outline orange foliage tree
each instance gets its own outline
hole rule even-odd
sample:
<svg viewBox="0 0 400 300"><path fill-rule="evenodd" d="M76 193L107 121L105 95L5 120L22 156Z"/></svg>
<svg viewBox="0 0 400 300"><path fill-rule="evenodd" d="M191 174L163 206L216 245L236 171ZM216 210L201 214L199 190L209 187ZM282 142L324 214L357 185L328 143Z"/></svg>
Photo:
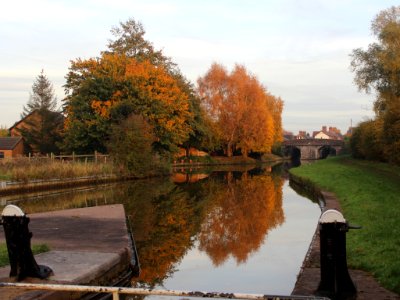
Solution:
<svg viewBox="0 0 400 300"><path fill-rule="evenodd" d="M189 102L188 95L180 87L176 79L161 65L153 65L147 60L139 61L132 57L128 57L124 54L110 53L103 53L101 57L84 60L79 59L71 62L70 72L67 76L66 88L69 93L65 100L65 107L67 112L65 144L74 150L82 152L96 150L105 151L105 143L110 133L110 127L112 123L119 123L133 113L144 117L154 129L154 133L157 139L157 143L163 148L170 149L187 140L191 130L190 123L193 116L189 109Z"/></svg>
<svg viewBox="0 0 400 300"><path fill-rule="evenodd" d="M215 125L216 134L220 139L224 147L227 156L232 156L233 150L239 147L243 156L247 156L250 151L270 153L273 144L282 140L282 134L281 115L283 107L283 101L267 92L266 88L260 83L256 77L248 72L244 66L236 65L232 72L228 73L224 67L215 63L206 74L198 79L198 92L204 108Z"/></svg>

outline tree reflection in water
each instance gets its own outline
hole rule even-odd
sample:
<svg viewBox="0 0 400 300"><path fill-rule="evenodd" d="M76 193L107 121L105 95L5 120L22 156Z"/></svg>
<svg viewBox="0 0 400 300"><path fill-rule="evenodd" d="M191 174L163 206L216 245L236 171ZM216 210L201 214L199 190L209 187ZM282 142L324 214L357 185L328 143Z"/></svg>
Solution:
<svg viewBox="0 0 400 300"><path fill-rule="evenodd" d="M167 179L142 180L119 184L110 185L86 191L73 191L69 193L43 197L22 199L17 204L28 213L110 204L123 203L127 215L129 215L141 265L141 276L132 280L133 286L152 287L163 284L164 280L172 275L182 259L198 239L200 250L206 252L215 266L219 266L231 256L240 264L246 262L247 258L259 248L269 230L281 224L284 220L282 205L282 178L271 174L267 168L255 175L253 171L233 172L214 172L209 177L203 176L198 182L176 184Z"/></svg>
<svg viewBox="0 0 400 300"><path fill-rule="evenodd" d="M141 266L141 272L140 277L134 280L134 286L148 286L152 287L158 284L162 284L163 280L170 276L175 270L174 266L179 263L186 253L193 245L193 241L191 238L195 233L193 218L194 218L194 205L189 201L186 193L176 187L167 194L152 199L150 203L146 203L146 207L149 204L151 208L145 210L153 212L150 215L133 218L134 234ZM141 208L139 206L133 215L139 216Z"/></svg>
<svg viewBox="0 0 400 300"><path fill-rule="evenodd" d="M225 174L225 184L219 186L218 191L209 195L212 199L210 205L207 209L207 215L202 224L199 236L200 246L200 250L205 251L211 258L215 266L221 265L230 255L235 258L238 264L245 262L251 253L257 251L264 240L265 236L269 230L283 223L284 217L282 206L282 181L279 176L274 178L270 175L249 176L248 172L241 174L240 178L234 178L232 171Z"/></svg>
<svg viewBox="0 0 400 300"><path fill-rule="evenodd" d="M166 193L145 201L141 205L136 201L136 206L133 212L133 226L142 269L141 276L133 281L134 286L151 287L162 284L165 279L172 275L184 256L193 246L196 238L199 242L199 249L206 252L215 266L221 265L229 256L234 257L238 264L246 262L247 258L260 247L268 231L282 223L284 219L282 207L282 187L283 181L280 176L273 176L269 173L264 173L253 175L249 172L220 172L193 183L186 183L177 185Z"/></svg>

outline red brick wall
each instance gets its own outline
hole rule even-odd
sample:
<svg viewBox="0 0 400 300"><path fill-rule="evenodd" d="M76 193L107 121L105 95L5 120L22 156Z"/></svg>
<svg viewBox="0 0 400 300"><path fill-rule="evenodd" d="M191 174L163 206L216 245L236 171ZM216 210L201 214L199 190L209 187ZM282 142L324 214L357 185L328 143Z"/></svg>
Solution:
<svg viewBox="0 0 400 300"><path fill-rule="evenodd" d="M16 157L23 156L24 154L24 146L22 138L21 140L12 151L12 157Z"/></svg>
<svg viewBox="0 0 400 300"><path fill-rule="evenodd" d="M24 155L24 147L22 139L16 146L13 150L6 150L0 149L0 152L3 152L4 154L4 158L6 158L19 157Z"/></svg>

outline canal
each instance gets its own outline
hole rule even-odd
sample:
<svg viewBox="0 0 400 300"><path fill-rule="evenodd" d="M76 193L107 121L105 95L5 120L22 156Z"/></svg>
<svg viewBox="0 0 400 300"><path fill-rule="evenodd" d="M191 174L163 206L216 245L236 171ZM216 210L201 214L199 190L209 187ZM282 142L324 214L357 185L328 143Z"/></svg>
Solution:
<svg viewBox="0 0 400 300"><path fill-rule="evenodd" d="M254 168L248 167L220 170L175 170L173 177L141 180L58 192L30 195L9 200L22 208L28 214L38 212L118 203L122 203L129 218L141 265L141 275L132 279L132 286L137 287L161 288L179 290L194 290L278 294L290 294L293 288L316 227L320 213L319 205L298 194L291 188L279 169L268 166Z"/></svg>

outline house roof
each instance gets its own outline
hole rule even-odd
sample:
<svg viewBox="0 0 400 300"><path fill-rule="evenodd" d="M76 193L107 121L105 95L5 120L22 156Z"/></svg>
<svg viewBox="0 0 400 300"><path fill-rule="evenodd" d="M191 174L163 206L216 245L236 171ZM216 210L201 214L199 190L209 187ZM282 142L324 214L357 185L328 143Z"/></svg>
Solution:
<svg viewBox="0 0 400 300"><path fill-rule="evenodd" d="M21 123L29 117L35 113L37 113L37 109L35 109L20 120L14 123L14 125L9 128L9 132L10 131L14 128L19 124Z"/></svg>
<svg viewBox="0 0 400 300"><path fill-rule="evenodd" d="M22 137L0 137L0 150L13 150L22 139Z"/></svg>
<svg viewBox="0 0 400 300"><path fill-rule="evenodd" d="M16 128L19 124L24 122L33 115L39 113L39 109L35 109L20 120L14 123L15 124L8 129L10 131L14 128ZM50 113L57 114L60 119L60 120L64 119L64 115L63 117L62 113L54 111L50 111L52 112Z"/></svg>
<svg viewBox="0 0 400 300"><path fill-rule="evenodd" d="M334 139L342 139L342 135L338 133L330 131L326 131L320 130L322 131L314 131L313 133L313 137L314 139L316 135L322 133L329 137L329 138Z"/></svg>

